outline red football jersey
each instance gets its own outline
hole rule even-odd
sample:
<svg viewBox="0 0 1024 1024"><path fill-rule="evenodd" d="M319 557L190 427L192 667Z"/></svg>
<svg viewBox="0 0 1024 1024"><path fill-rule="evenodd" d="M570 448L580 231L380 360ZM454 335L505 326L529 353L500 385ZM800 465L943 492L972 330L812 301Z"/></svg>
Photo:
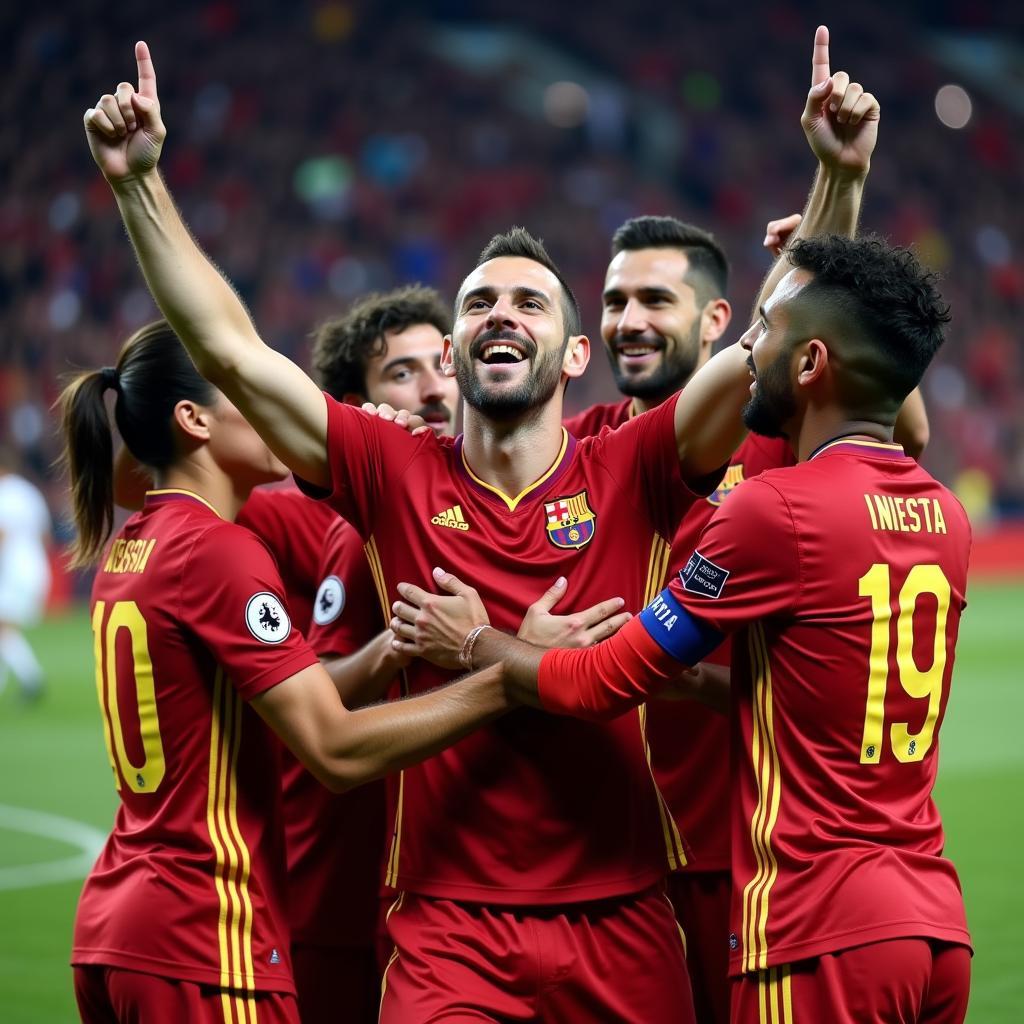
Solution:
<svg viewBox="0 0 1024 1024"><path fill-rule="evenodd" d="M578 442L563 431L562 449L552 467L514 499L481 481L464 459L461 441L410 434L328 398L328 442L334 485L331 503L363 536L385 608L397 598L396 584L403 580L434 590L431 569L440 565L477 587L496 628L516 631L528 607L561 575L567 576L572 606L581 608L617 594L637 609L657 593L666 572L671 533L694 496L681 485L671 403L616 430ZM389 853L389 884L428 895L501 904L565 903L640 891L686 858L682 841L652 781L639 714L633 711L609 723L588 723L522 709L483 729L430 760L403 773L394 842ZM411 692L423 692L451 678L451 674L417 661L406 671Z"/></svg>
<svg viewBox="0 0 1024 1024"><path fill-rule="evenodd" d="M734 645L733 822L733 973L762 969L865 943L912 936L970 943L955 867L941 856L945 837L931 794L937 767L937 738L948 696L959 620L964 604L971 529L960 503L896 445L842 438L820 449L809 461L746 481L713 518L686 567L668 589L692 614L724 633L736 633Z"/></svg>
<svg viewBox="0 0 1024 1024"><path fill-rule="evenodd" d="M725 809L729 806L729 725L725 716L703 705L691 702L653 701L646 706L647 735L655 778L680 830L690 845L693 857L681 870L722 871L730 868L730 818ZM694 548L698 537L718 507L738 484L768 469L793 465L796 460L787 441L750 434L735 452L720 486L703 501L695 501L685 515L671 543L670 572L682 570ZM633 405L631 397L615 403L597 405L565 421L566 428L577 437L598 433L603 427L617 428L631 418ZM719 664L729 665L731 645L728 641L706 659Z"/></svg>
<svg viewBox="0 0 1024 1024"><path fill-rule="evenodd" d="M314 654L288 619L280 576L268 551L252 533L220 518L206 502L188 491L149 491L143 510L131 517L109 547L93 586L92 613L97 680L107 749L121 801L112 833L84 887L76 919L72 963L106 965L229 988L293 992L285 907L277 742L247 701L317 661Z"/></svg>
<svg viewBox="0 0 1024 1024"><path fill-rule="evenodd" d="M297 763L286 767L285 802L286 846L289 878L296 880L289 893L289 917L294 941L321 946L372 946L376 929L386 827L384 781L374 781L343 794L331 793ZM327 508L333 522L325 537L319 538L322 551L318 572L319 586L314 585L313 621L307 640L318 655L344 656L359 650L384 628L379 601L362 542L354 528Z"/></svg>
<svg viewBox="0 0 1024 1024"><path fill-rule="evenodd" d="M319 566L325 535L338 518L326 505L311 500L299 490L289 477L288 481L255 489L237 516L236 522L257 534L268 546L275 557L280 571L294 625L307 636L312 617L313 599L320 581Z"/></svg>

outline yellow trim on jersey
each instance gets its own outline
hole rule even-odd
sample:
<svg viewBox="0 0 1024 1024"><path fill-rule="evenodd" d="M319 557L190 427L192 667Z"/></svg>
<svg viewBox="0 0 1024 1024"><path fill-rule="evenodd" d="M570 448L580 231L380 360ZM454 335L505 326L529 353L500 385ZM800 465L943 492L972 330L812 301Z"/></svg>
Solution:
<svg viewBox="0 0 1024 1024"><path fill-rule="evenodd" d="M511 498L498 488L486 482L476 475L469 464L463 447L461 456L464 467L469 475L478 485L495 494L505 502L510 512L514 511L522 499L549 479L561 463L566 451L568 443L568 434L563 426L562 431L562 443L557 457L548 469L535 481L522 490L517 496Z"/></svg>
<svg viewBox="0 0 1024 1024"><path fill-rule="evenodd" d="M758 971L758 998L759 1024L793 1024L791 981L791 972L788 964L780 967Z"/></svg>
<svg viewBox="0 0 1024 1024"><path fill-rule="evenodd" d="M404 792L404 769L399 775L394 828L392 843L389 851L385 877L385 885L396 886L403 816ZM385 622L389 622L392 616L388 601L386 584L382 564L374 537L372 535L365 544L364 548L378 594ZM407 694L409 689L404 669L401 674L403 694Z"/></svg>
<svg viewBox="0 0 1024 1024"><path fill-rule="evenodd" d="M771 845L771 838L778 816L781 797L780 765L775 741L772 684L768 652L763 625L755 622L748 630L748 646L754 685L752 744L751 749L752 766L758 781L758 802L751 820L750 831L752 845L758 869L744 888L742 907L743 970L748 972L768 968L767 925L770 893L778 874L778 863Z"/></svg>
<svg viewBox="0 0 1024 1024"><path fill-rule="evenodd" d="M211 503L196 492L183 488L165 488L161 489L150 489L145 492L147 496L152 495L182 494L196 499L206 506L220 518L223 518L219 512Z"/></svg>
<svg viewBox="0 0 1024 1024"><path fill-rule="evenodd" d="M688 864L683 841L674 818L654 776L646 730L647 705L639 705L638 715L644 752L657 799L669 870L675 870ZM663 588L672 548L659 534L653 536L644 594L645 607Z"/></svg>
<svg viewBox="0 0 1024 1024"><path fill-rule="evenodd" d="M239 1020L255 1019L255 1005L249 1015L244 992L255 992L255 982L251 939L253 912L248 886L251 863L250 853L241 832L237 816L237 768L242 729L242 698L225 677L222 669L217 669L214 681L208 776L207 826L216 859L214 877L220 908L218 920L218 942L220 957L220 988L243 991L221 996L226 1015L230 1013L230 999L234 1000Z"/></svg>
<svg viewBox="0 0 1024 1024"><path fill-rule="evenodd" d="M837 445L849 445L903 452L903 446L894 442L881 442L867 439L855 438L839 438L824 445L813 454L812 459L817 457L826 451Z"/></svg>

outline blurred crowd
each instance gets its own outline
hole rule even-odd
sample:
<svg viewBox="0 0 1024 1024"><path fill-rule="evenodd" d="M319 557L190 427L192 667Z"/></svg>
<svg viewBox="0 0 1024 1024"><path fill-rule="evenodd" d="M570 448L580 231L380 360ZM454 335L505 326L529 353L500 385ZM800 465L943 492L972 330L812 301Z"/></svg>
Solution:
<svg viewBox="0 0 1024 1024"><path fill-rule="evenodd" d="M3 75L8 117L0 141L7 185L0 198L0 434L60 513L66 499L51 464L58 448L49 407L67 370L112 362L119 342L155 314L107 188L91 162L82 134L81 115L102 93L135 76L132 42L145 37L153 52L169 139L161 166L190 226L248 303L266 340L305 362L310 328L364 292L418 279L451 296L490 234L521 222L543 238L577 290L592 338L598 338L600 293L612 230L632 214L669 213L714 230L731 256L735 337L769 260L761 245L767 220L801 209L814 167L798 123L809 82L813 16L794 3L722 7L707 0L669 5L642 0L588 9L533 0L418 5L294 1L253 6L230 0L125 9L89 0L54 7L15 7L0 17L11 47ZM1024 410L1020 337L1024 279L1024 224L1018 198L1024 155L1023 115L938 63L933 40L992 29L977 5L871 3L825 16L832 33L832 68L847 70L880 98L883 120L862 225L917 250L940 274L954 316L948 344L925 380L933 433L925 464L962 495L978 518L1024 514ZM935 93L949 81L963 84L973 105L967 126L950 129L936 116ZM572 408L613 397L610 378L599 350L587 376L569 392Z"/></svg>

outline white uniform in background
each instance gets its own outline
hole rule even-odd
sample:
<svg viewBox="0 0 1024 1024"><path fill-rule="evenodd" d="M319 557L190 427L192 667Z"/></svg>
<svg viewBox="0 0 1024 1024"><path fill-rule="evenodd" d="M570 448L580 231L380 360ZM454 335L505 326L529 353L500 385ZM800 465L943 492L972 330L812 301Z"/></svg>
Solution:
<svg viewBox="0 0 1024 1024"><path fill-rule="evenodd" d="M0 475L0 675L0 689L5 682L8 671L14 674L25 696L34 697L41 692L43 675L41 667L21 630L37 621L41 617L50 588L51 576L46 544L51 528L51 519L45 499L37 488L22 477L9 473Z"/></svg>

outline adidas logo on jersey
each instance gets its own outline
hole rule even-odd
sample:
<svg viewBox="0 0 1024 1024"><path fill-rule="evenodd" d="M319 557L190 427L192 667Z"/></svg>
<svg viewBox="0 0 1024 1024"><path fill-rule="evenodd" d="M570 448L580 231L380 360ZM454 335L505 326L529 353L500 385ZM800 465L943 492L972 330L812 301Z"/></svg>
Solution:
<svg viewBox="0 0 1024 1024"><path fill-rule="evenodd" d="M460 505L456 505L441 512L431 518L431 523L434 525L465 531L469 531L469 525L465 520Z"/></svg>

